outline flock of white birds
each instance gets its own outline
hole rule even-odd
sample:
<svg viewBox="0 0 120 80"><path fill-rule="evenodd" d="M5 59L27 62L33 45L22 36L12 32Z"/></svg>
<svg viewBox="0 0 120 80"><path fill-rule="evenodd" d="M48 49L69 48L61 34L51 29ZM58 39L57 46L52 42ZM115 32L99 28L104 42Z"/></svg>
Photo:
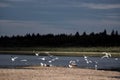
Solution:
<svg viewBox="0 0 120 80"><path fill-rule="evenodd" d="M39 57L40 54L40 52L38 51L34 51L32 52L36 55L34 56L38 56L38 60L39 59L43 61L48 61L46 62L51 63L59 59L58 57L52 55L48 52L45 52L45 54L50 58L48 59L45 57L41 57L43 58ZM88 59L88 56L83 56L84 60L85 60L86 64L92 64L93 62L95 70L99 69L98 68L98 62L100 61L93 61ZM78 58L77 60L70 60L68 66L69 68L76 67L77 67L77 63L75 62L79 62ZM104 54L101 58L102 59L107 58L108 60L111 56L112 57L110 53L104 52L101 53ZM45 63L40 62L40 66L49 66L49 67L54 65L50 64L49 65ZM11 61L13 62L17 59L19 58L16 56L15 57L11 57ZM25 59L23 59L19 61L23 62L27 62L29 60ZM118 60L118 58L115 58L115 60Z"/></svg>

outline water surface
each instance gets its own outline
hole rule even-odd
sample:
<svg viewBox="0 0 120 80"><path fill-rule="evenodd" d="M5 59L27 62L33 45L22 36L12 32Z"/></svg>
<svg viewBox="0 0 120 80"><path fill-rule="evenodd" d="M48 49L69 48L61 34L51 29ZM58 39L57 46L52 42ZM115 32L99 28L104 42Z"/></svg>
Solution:
<svg viewBox="0 0 120 80"><path fill-rule="evenodd" d="M59 56L50 56L52 57L47 56L43 56L27 55L14 55L6 54L8 55L0 54L0 67L10 67L21 66L36 65L40 65L42 63L49 65L57 66L61 66L68 67L69 63L71 60L77 62L75 63L79 66L77 67L84 68L90 68L95 69L95 65L97 65L97 69L111 69L109 70L113 69L120 70L120 58L112 58L114 57L108 58L103 58L103 59L100 57L91 57L87 56L87 60L92 61L89 63L87 63L85 59L83 58L85 57L75 57ZM14 60L16 61L13 61L10 59L14 57L18 57L18 58Z"/></svg>

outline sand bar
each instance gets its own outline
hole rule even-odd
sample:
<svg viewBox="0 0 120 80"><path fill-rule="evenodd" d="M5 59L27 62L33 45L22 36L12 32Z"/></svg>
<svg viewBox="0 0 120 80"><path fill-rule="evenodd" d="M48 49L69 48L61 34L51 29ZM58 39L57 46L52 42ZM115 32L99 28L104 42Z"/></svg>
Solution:
<svg viewBox="0 0 120 80"><path fill-rule="evenodd" d="M23 69L24 68L16 69L0 69L0 80L120 80L120 72L112 71L95 70L87 69L72 68L56 67L41 67L37 66L39 67L27 67Z"/></svg>

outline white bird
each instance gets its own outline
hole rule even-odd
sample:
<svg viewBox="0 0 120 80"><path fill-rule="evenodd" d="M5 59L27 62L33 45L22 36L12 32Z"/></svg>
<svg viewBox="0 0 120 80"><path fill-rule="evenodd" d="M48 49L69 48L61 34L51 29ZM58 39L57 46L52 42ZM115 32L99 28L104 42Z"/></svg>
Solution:
<svg viewBox="0 0 120 80"><path fill-rule="evenodd" d="M44 61L47 59L44 57L42 58L37 58L43 60Z"/></svg>
<svg viewBox="0 0 120 80"><path fill-rule="evenodd" d="M98 65L96 63L95 66L95 70L97 70Z"/></svg>
<svg viewBox="0 0 120 80"><path fill-rule="evenodd" d="M102 58L100 59L107 58L111 57L111 54L106 52L101 53L106 55L102 56L104 57L100 57Z"/></svg>
<svg viewBox="0 0 120 80"><path fill-rule="evenodd" d="M13 57L11 58L12 62L13 62L19 57Z"/></svg>
<svg viewBox="0 0 120 80"><path fill-rule="evenodd" d="M76 62L72 60L68 63L72 64L76 64Z"/></svg>
<svg viewBox="0 0 120 80"><path fill-rule="evenodd" d="M69 63L68 67L70 68L75 67L77 67L76 61L71 60Z"/></svg>
<svg viewBox="0 0 120 80"><path fill-rule="evenodd" d="M51 64L48 66L52 67L54 65Z"/></svg>
<svg viewBox="0 0 120 80"><path fill-rule="evenodd" d="M87 59L87 56L84 56L84 59Z"/></svg>
<svg viewBox="0 0 120 80"><path fill-rule="evenodd" d="M53 61L50 60L47 62L51 63Z"/></svg>
<svg viewBox="0 0 120 80"><path fill-rule="evenodd" d="M47 67L46 66L48 65L44 63L43 66Z"/></svg>
<svg viewBox="0 0 120 80"><path fill-rule="evenodd" d="M44 64L42 63L39 64L42 66L44 66Z"/></svg>
<svg viewBox="0 0 120 80"><path fill-rule="evenodd" d="M68 67L70 68L74 67L73 66L69 64Z"/></svg>
<svg viewBox="0 0 120 80"><path fill-rule="evenodd" d="M40 55L36 53L35 55L38 56Z"/></svg>
<svg viewBox="0 0 120 80"><path fill-rule="evenodd" d="M57 57L55 58L53 58L52 61L58 60L60 58Z"/></svg>
<svg viewBox="0 0 120 80"><path fill-rule="evenodd" d="M28 60L25 59L23 59L19 61L25 62Z"/></svg>
<svg viewBox="0 0 120 80"><path fill-rule="evenodd" d="M39 55L38 51L37 53L35 53L36 56L40 56Z"/></svg>
<svg viewBox="0 0 120 80"><path fill-rule="evenodd" d="M55 60L58 60L60 58L56 57Z"/></svg>
<svg viewBox="0 0 120 80"><path fill-rule="evenodd" d="M92 61L90 60L88 60L87 56L84 56L84 60L85 60L87 64L92 63Z"/></svg>
<svg viewBox="0 0 120 80"><path fill-rule="evenodd" d="M40 63L40 66L45 67L48 65L44 63Z"/></svg>
<svg viewBox="0 0 120 80"><path fill-rule="evenodd" d="M85 57L84 55L84 59L88 65L89 62L86 55Z"/></svg>
<svg viewBox="0 0 120 80"><path fill-rule="evenodd" d="M39 52L37 52L33 51L33 54L34 52L36 56L39 56Z"/></svg>
<svg viewBox="0 0 120 80"><path fill-rule="evenodd" d="M48 61L50 63L54 61L60 59L57 57L53 58L52 59Z"/></svg>
<svg viewBox="0 0 120 80"><path fill-rule="evenodd" d="M95 65L95 70L99 69L98 68L98 64L97 66L98 62L96 61L95 61L94 61L95 63L94 67Z"/></svg>
<svg viewBox="0 0 120 80"><path fill-rule="evenodd" d="M115 58L115 60L118 60L118 58Z"/></svg>

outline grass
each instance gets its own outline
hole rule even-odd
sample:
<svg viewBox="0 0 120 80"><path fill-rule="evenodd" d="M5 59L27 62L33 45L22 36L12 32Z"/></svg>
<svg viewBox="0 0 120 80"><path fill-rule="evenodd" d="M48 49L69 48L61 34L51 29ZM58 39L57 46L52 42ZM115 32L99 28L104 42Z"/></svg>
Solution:
<svg viewBox="0 0 120 80"><path fill-rule="evenodd" d="M53 55L60 56L81 56L85 55L90 56L101 56L105 55L101 53L104 52L110 52L112 55L112 57L120 57L120 47L17 47L11 48L9 47L3 48L1 46L0 50L0 54L4 54L2 53L7 54L26 54L24 55L29 54L33 55L34 54L33 51L38 51L42 54L40 55L46 55L43 53L48 52Z"/></svg>
<svg viewBox="0 0 120 80"><path fill-rule="evenodd" d="M120 52L120 47L11 47L13 48L7 47L2 48L4 47L0 47L0 51L35 51L33 50L40 51L61 51L65 52L63 51L67 52L65 51L70 52Z"/></svg>

